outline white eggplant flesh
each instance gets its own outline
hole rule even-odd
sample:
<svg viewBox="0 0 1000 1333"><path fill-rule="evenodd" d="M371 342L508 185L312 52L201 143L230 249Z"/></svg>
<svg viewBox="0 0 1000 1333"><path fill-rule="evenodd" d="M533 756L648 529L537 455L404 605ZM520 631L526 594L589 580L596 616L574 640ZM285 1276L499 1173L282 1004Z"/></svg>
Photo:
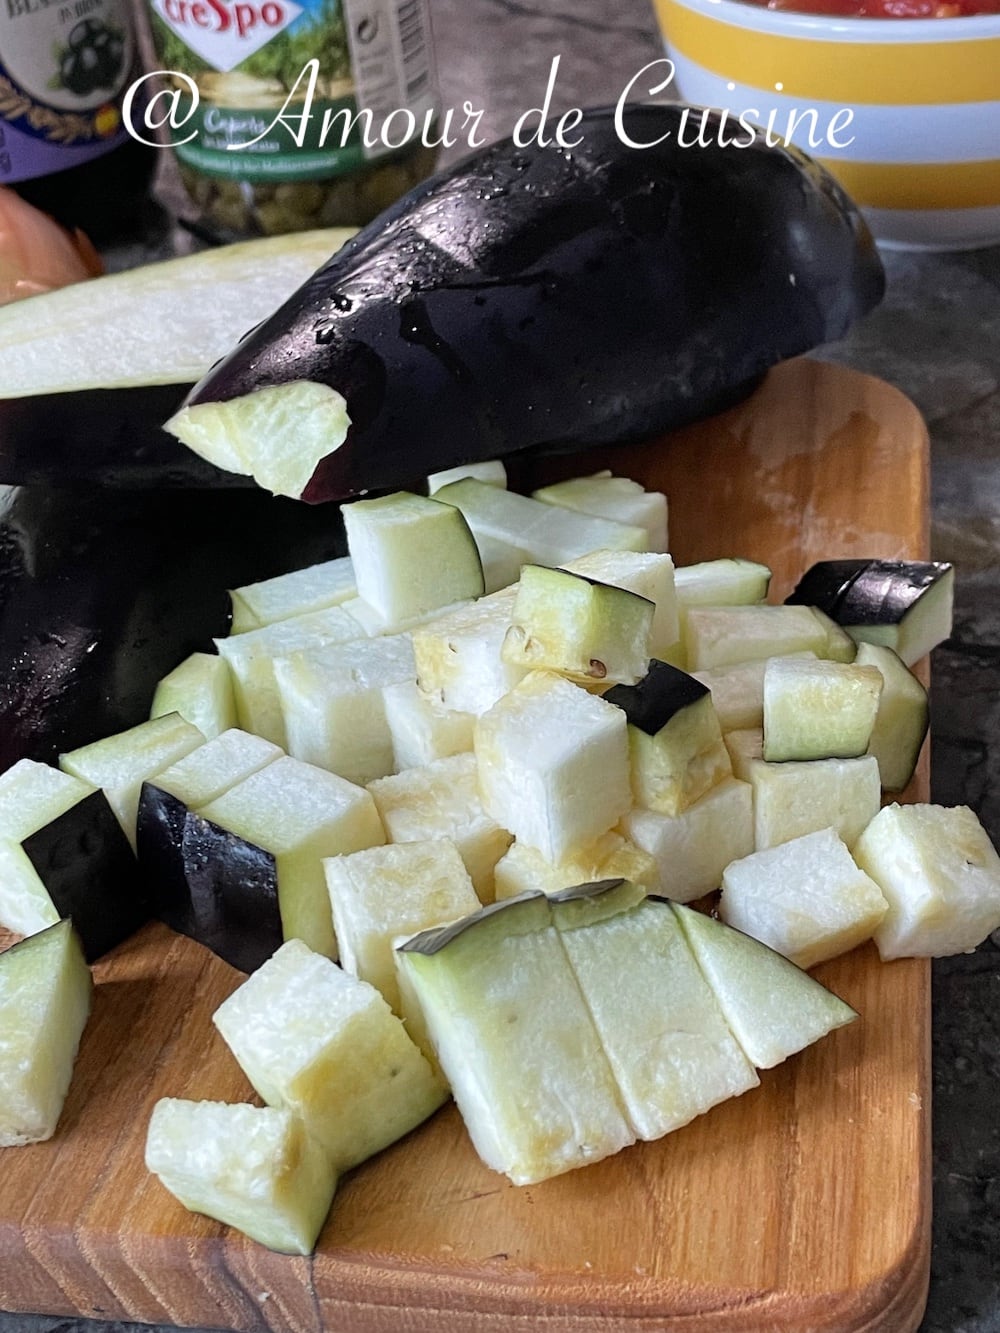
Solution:
<svg viewBox="0 0 1000 1333"><path fill-rule="evenodd" d="M842 840L829 827L730 863L723 876L720 916L726 923L769 946L805 970L852 949L871 938L889 907L877 884L858 867Z"/></svg>

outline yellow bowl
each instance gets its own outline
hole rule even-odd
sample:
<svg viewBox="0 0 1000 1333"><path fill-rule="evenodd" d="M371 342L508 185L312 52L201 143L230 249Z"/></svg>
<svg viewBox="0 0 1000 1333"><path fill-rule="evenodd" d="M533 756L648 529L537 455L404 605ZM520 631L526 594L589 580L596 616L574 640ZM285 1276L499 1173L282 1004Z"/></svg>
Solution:
<svg viewBox="0 0 1000 1333"><path fill-rule="evenodd" d="M829 168L862 207L875 235L886 244L917 249L970 248L1000 242L1000 14L941 19L840 18L769 10L740 0L653 0L672 64L670 89L694 104L728 109L734 125L739 114L773 127L775 139L787 137ZM643 72L651 90L671 74L666 63ZM636 82L635 94L648 91Z"/></svg>

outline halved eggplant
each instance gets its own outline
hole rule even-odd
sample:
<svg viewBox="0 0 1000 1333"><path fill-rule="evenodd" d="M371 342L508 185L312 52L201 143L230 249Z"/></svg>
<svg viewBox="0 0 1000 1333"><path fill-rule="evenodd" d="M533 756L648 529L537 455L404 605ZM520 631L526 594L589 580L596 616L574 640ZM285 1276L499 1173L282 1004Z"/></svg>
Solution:
<svg viewBox="0 0 1000 1333"><path fill-rule="evenodd" d="M229 616L227 589L345 552L342 523L336 506L306 507L255 491L96 491L39 487L0 489L0 772L24 756L48 763L59 753L132 726L147 718L156 684L192 651L210 648L212 637L226 634Z"/></svg>
<svg viewBox="0 0 1000 1333"><path fill-rule="evenodd" d="M763 130L748 147L719 147L709 118L710 147L691 149L680 144L681 105L628 106L623 129L643 150L625 146L610 107L585 113L573 152L496 142L420 185L364 230L204 378L168 426L182 441L217 458L243 450L244 471L268 476L271 488L312 502L407 484L415 475L536 447L561 450L649 437L723 409L746 396L771 364L839 335L881 298L885 278L871 238L859 214L829 175L793 148L766 146ZM324 434L333 399L292 422L284 409L306 383L343 395L352 425L340 439ZM273 464L293 433L305 442L284 480ZM248 441L242 426L252 420L261 434Z"/></svg>
<svg viewBox="0 0 1000 1333"><path fill-rule="evenodd" d="M0 309L0 484L65 483L75 479L101 485L218 486L247 485L245 478L219 470L182 447L161 428L191 387L247 327L268 315L352 234L339 228L257 240L141 267L61 289Z"/></svg>

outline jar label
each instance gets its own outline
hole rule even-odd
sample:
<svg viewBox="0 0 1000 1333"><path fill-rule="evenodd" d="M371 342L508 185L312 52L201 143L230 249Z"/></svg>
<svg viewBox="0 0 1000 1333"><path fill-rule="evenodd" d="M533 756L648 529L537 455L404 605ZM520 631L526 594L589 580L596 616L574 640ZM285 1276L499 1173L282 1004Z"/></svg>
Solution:
<svg viewBox="0 0 1000 1333"><path fill-rule="evenodd" d="M75 166L116 148L128 137L121 116L121 94L133 75L136 52L127 0L4 0L0 8L0 182L16 182Z"/></svg>
<svg viewBox="0 0 1000 1333"><path fill-rule="evenodd" d="M179 74L176 93L183 140L174 143L179 160L203 173L251 183L313 180L343 175L415 141L436 110L427 0L151 0L154 36L163 70ZM195 100L189 80L198 88Z"/></svg>

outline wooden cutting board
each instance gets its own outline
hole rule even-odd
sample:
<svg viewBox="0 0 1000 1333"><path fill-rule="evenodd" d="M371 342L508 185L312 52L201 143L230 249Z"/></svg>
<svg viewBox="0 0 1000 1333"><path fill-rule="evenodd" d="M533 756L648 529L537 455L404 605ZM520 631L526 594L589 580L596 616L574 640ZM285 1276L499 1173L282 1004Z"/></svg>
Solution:
<svg viewBox="0 0 1000 1333"><path fill-rule="evenodd" d="M328 1330L343 1333L492 1333L521 1328L556 1333L637 1330L701 1333L731 1330L912 1330L924 1306L929 1260L929 968L922 960L881 964L870 947L819 968L816 975L861 1012L862 1020L762 1076L762 1086L664 1139L536 1187L517 1188L479 1164L453 1106L344 1180L314 1258L280 1257L180 1207L143 1168L144 1135L152 1105L162 1095L243 1101L251 1091L211 1025L210 1015L242 978L200 947L154 924L96 967L96 1002L58 1134L49 1144L0 1151L0 1309L250 1330ZM928 466L926 431L914 406L883 382L837 367L801 360L777 369L747 404L659 444L586 456L585 467L609 466L669 493L672 552L679 563L737 553L770 563L778 600L816 558L858 555L916 558L927 554ZM579 461L560 460L546 475L579 471ZM926 763L910 795L927 799Z"/></svg>

